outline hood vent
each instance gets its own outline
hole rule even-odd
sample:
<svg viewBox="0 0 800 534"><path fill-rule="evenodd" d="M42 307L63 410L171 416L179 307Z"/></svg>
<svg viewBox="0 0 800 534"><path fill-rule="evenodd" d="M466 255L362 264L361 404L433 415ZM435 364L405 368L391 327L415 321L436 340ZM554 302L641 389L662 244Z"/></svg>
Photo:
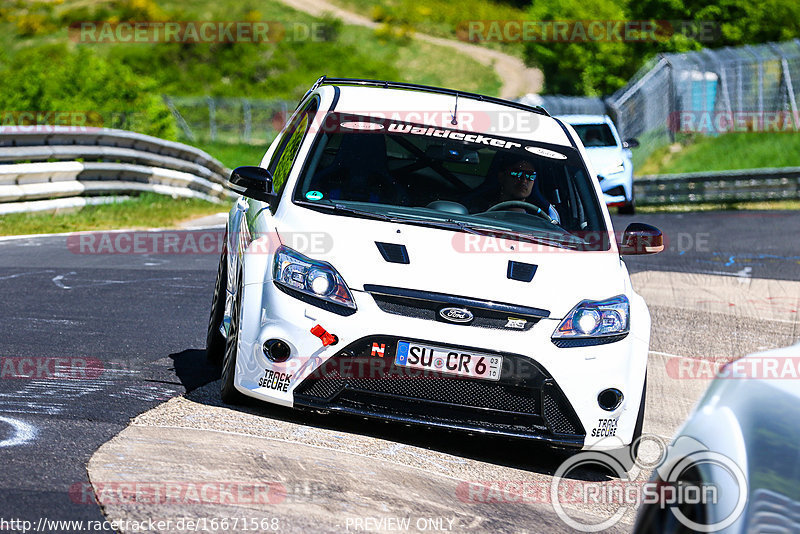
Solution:
<svg viewBox="0 0 800 534"><path fill-rule="evenodd" d="M532 279L537 269L537 265L513 261L508 261L507 276L510 279L526 282L531 282Z"/></svg>
<svg viewBox="0 0 800 534"><path fill-rule="evenodd" d="M389 263L408 264L410 263L409 257L405 245L380 242L375 242L375 243L383 258Z"/></svg>

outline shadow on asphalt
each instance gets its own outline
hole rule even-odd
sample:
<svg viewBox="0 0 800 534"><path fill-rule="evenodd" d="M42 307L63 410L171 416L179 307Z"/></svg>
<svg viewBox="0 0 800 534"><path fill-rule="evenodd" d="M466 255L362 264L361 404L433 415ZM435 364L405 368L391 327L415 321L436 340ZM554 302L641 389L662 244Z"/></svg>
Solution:
<svg viewBox="0 0 800 534"><path fill-rule="evenodd" d="M212 388L211 395L187 395L191 400L198 403L221 407L280 421L332 431L366 436L462 457L468 459L548 475L552 475L561 463L577 451L556 449L534 441L494 436L487 436L360 417L335 413L324 414L304 409L295 409L264 403L248 397L242 405L233 406L223 403L219 396L218 388ZM190 349L169 356L175 361L175 372L189 392L220 378L220 367L207 363L204 350ZM570 472L567 478L594 481L611 480L608 472L600 468L581 468Z"/></svg>
<svg viewBox="0 0 800 534"><path fill-rule="evenodd" d="M175 374L187 392L190 392L220 378L220 368L207 362L205 349L188 349L177 353L170 354L169 358L173 360Z"/></svg>

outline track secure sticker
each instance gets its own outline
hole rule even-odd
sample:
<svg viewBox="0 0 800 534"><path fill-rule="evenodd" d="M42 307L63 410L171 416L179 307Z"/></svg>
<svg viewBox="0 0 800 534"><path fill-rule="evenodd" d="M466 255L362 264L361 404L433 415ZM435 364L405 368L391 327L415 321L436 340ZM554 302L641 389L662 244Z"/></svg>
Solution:
<svg viewBox="0 0 800 534"><path fill-rule="evenodd" d="M598 420L598 424L596 428L592 429L591 433L591 437L607 437L616 435L617 425L617 419L609 418L602 418Z"/></svg>
<svg viewBox="0 0 800 534"><path fill-rule="evenodd" d="M267 369L264 376L259 380L258 385L265 388L278 391L287 392L291 383L292 375L285 373L277 372Z"/></svg>
<svg viewBox="0 0 800 534"><path fill-rule="evenodd" d="M317 191L308 191L305 196L309 200L319 200L323 198L323 194L321 192Z"/></svg>

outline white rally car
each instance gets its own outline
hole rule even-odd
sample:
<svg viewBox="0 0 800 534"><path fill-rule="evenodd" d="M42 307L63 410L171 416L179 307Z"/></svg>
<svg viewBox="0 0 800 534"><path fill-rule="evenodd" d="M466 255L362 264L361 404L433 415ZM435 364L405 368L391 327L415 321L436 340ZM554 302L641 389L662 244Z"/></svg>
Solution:
<svg viewBox="0 0 800 534"><path fill-rule="evenodd" d="M629 445L641 432L650 326L648 306L633 290L621 253L654 253L663 249L661 232L651 226L632 223L617 244L599 186L586 169L584 148L574 130L539 108L468 93L403 83L321 78L308 92L258 167L238 167L229 180L243 194L230 212L208 330L208 357L222 363L221 398L230 403L249 397L286 406L352 414L466 431L538 439L560 447L583 448L613 434ZM511 116L520 126L498 132Z"/></svg>

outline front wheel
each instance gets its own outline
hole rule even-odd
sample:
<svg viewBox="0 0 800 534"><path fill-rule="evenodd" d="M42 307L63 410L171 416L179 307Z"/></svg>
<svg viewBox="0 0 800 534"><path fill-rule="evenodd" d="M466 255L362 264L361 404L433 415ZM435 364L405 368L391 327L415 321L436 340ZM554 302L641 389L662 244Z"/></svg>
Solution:
<svg viewBox="0 0 800 534"><path fill-rule="evenodd" d="M624 215L635 215L635 201L634 196L632 191L631 193L631 198L628 202L618 207L618 213Z"/></svg>
<svg viewBox="0 0 800 534"><path fill-rule="evenodd" d="M226 343L224 356L222 366L220 394L223 401L228 404L241 404L245 399L244 395L237 390L234 384L236 361L238 352L241 310L242 302L242 288L241 273L240 273L234 304L231 311L231 323Z"/></svg>
<svg viewBox="0 0 800 534"><path fill-rule="evenodd" d="M208 361L214 365L218 365L222 362L225 352L226 344L226 340L220 331L224 315L227 289L227 257L224 246L219 263L208 326L206 345L206 356Z"/></svg>
<svg viewBox="0 0 800 534"><path fill-rule="evenodd" d="M640 443L641 439L645 414L646 393L647 383L647 376L645 375L642 394L639 408L632 438L630 445L618 449L611 454L616 456L626 471L630 471L636 463Z"/></svg>

